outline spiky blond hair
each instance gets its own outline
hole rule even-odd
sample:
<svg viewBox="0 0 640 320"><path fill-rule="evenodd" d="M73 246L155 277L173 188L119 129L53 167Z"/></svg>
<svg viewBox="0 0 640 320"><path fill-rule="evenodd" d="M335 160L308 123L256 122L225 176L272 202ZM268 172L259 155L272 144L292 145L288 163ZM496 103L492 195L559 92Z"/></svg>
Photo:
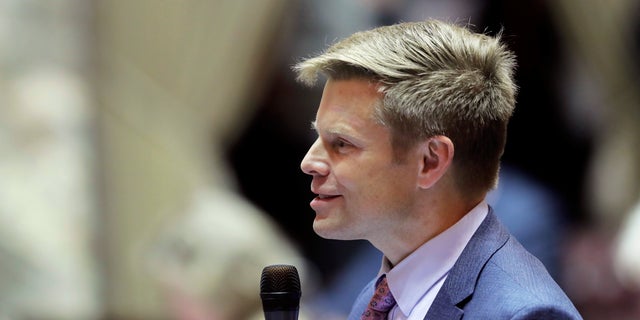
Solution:
<svg viewBox="0 0 640 320"><path fill-rule="evenodd" d="M365 78L377 82L385 98L375 106L377 119L391 130L395 149L398 154L422 140L435 135L445 135L453 141L455 148L453 172L461 190L476 195L488 191L496 185L500 161L506 141L506 128L514 109L517 90L513 78L516 62L515 56L501 41L501 33L494 37L472 32L468 27L437 20L429 20L420 22L406 22L356 33L332 45L322 54L302 61L294 66L299 81L311 86L316 83L319 75L324 75L331 79Z"/></svg>

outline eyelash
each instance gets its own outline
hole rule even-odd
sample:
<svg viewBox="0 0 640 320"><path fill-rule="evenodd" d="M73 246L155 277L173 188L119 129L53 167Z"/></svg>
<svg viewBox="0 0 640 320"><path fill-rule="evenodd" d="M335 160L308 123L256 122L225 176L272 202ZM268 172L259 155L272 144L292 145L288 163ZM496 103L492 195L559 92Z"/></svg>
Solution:
<svg viewBox="0 0 640 320"><path fill-rule="evenodd" d="M336 149L341 149L349 146L350 145L348 142L341 139L336 139L332 144L332 146Z"/></svg>

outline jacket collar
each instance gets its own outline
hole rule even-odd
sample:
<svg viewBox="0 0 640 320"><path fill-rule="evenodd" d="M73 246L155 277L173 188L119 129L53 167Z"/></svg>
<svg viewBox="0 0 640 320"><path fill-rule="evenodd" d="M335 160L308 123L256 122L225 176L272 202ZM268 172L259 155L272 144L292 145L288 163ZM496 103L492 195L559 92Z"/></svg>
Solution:
<svg viewBox="0 0 640 320"><path fill-rule="evenodd" d="M507 230L502 226L493 212L493 208L489 207L489 211L485 219L472 237L459 258L450 271L444 284L432 304L425 319L460 319L464 313L462 309L473 293L475 288L478 277L482 269L493 254L506 243L509 237Z"/></svg>

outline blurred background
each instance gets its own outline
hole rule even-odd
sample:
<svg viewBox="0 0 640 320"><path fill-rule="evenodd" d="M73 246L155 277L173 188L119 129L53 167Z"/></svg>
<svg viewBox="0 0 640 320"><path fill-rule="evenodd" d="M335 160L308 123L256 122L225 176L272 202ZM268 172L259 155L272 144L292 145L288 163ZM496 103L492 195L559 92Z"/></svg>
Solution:
<svg viewBox="0 0 640 320"><path fill-rule="evenodd" d="M378 272L380 254L364 242L339 242L319 238L312 230L310 179L299 170L299 163L315 137L310 128L322 88L306 88L296 83L290 67L301 58L318 53L333 42L356 31L397 22L436 18L470 24L477 32L499 34L518 57L517 81L520 89L498 187L488 199L515 236L546 265L586 319L640 319L640 63L640 3L633 0L520 0L259 0L135 0L0 0L0 319L137 320L157 319L216 320L263 319L259 294L260 272L264 266L283 263L296 265L302 277L301 319L344 319L359 289Z"/></svg>

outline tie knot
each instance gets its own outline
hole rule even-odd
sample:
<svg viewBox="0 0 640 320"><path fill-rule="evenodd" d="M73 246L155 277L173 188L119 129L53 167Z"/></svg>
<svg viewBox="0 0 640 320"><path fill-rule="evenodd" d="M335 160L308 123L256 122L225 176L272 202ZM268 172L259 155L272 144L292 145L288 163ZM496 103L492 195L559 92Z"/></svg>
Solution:
<svg viewBox="0 0 640 320"><path fill-rule="evenodd" d="M386 316L396 303L394 298L389 289L386 277L384 274L378 281L375 288L374 294L370 301L368 306L361 318L361 320L378 319L386 319Z"/></svg>

